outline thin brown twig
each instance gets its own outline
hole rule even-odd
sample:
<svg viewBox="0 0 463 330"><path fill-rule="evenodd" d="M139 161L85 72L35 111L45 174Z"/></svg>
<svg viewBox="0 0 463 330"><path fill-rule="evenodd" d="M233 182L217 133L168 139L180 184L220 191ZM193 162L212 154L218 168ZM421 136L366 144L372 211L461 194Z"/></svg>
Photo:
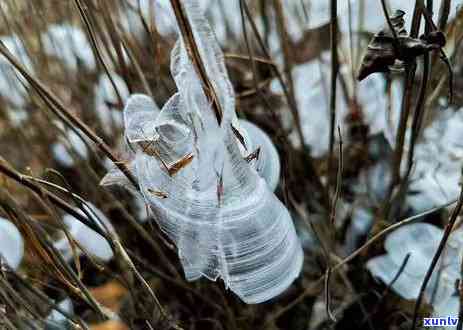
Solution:
<svg viewBox="0 0 463 330"><path fill-rule="evenodd" d="M328 188L331 184L331 177L333 169L335 134L336 116L337 82L337 78L339 70L339 63L337 46L338 38L338 24L337 17L338 13L337 6L337 0L331 0L330 5L330 36L331 58L331 66L330 89L330 115L329 138L328 174Z"/></svg>
<svg viewBox="0 0 463 330"><path fill-rule="evenodd" d="M87 7L82 5L81 0L74 0L79 12L80 16L86 27L87 32L90 38L91 43L95 53L98 60L102 66L115 92L120 104L123 104L123 100L117 87L101 54L98 44L96 36L89 18L87 12Z"/></svg>
<svg viewBox="0 0 463 330"><path fill-rule="evenodd" d="M453 210L451 215L449 221L445 227L444 234L434 255L430 265L426 273L422 284L420 290L418 297L416 301L413 316L413 322L411 328L413 330L416 328L418 318L418 314L424 295L425 290L431 278L433 272L445 248L447 242L454 226L463 207L463 186L462 188L458 200L457 204Z"/></svg>
<svg viewBox="0 0 463 330"><path fill-rule="evenodd" d="M91 128L81 121L78 117L73 114L61 103L59 99L52 94L42 83L31 75L24 67L8 50L2 42L0 42L0 53L8 59L8 60L16 69L31 85L38 93L39 95L49 107L51 111L72 128L77 128L93 142L95 143L96 147L102 151L118 168L129 180L137 190L139 188L138 182L124 162L121 162L115 155L111 149Z"/></svg>
<svg viewBox="0 0 463 330"><path fill-rule="evenodd" d="M198 49L190 22L186 13L180 0L171 0L171 5L175 14L176 18L183 40L186 50L196 72L203 86L204 91L213 109L219 125L222 123L223 111L213 84L208 77L205 65Z"/></svg>
<svg viewBox="0 0 463 330"><path fill-rule="evenodd" d="M416 62L405 62L405 81L398 130L397 128L396 144L392 159L392 176L384 203L382 207L382 215L390 220L392 216L391 211L393 193L401 181L401 174L400 172L405 142L406 131L412 103L413 90L413 86L416 70ZM423 0L416 0L412 21L410 36L413 38L417 38L420 26L422 9L424 6Z"/></svg>
<svg viewBox="0 0 463 330"><path fill-rule="evenodd" d="M434 207L413 216L406 218L391 225L379 232L347 257L332 267L332 272L338 271L345 265L349 263L377 241L386 235L402 226L415 222L430 214L437 212L458 202L458 200L453 200L440 206ZM307 288L295 299L283 308L282 308L272 315L264 324L268 324L274 321L301 302L306 297L312 294L323 281L325 277L325 274L317 280L311 283L311 285Z"/></svg>

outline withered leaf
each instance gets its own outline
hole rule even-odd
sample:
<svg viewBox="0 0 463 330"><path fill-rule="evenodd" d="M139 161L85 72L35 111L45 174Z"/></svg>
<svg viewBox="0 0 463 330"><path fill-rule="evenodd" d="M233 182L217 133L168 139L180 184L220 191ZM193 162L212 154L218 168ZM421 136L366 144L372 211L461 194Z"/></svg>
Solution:
<svg viewBox="0 0 463 330"><path fill-rule="evenodd" d="M405 12L398 10L391 18L392 24L397 36L397 40L388 27L378 32L369 43L367 51L362 61L357 80L361 81L373 73L385 72L389 72L391 67L398 61L409 63L416 60L417 57L425 54L433 50L442 48L446 42L444 34L439 31L432 32L419 38L413 38L408 35L404 25L404 18Z"/></svg>
<svg viewBox="0 0 463 330"><path fill-rule="evenodd" d="M152 189L150 188L148 188L147 191L151 194L162 199L168 198L168 195L165 193L161 191Z"/></svg>
<svg viewBox="0 0 463 330"><path fill-rule="evenodd" d="M194 157L194 155L190 153L179 160L173 164L169 166L168 167L168 172L170 176L173 176L174 175L183 168L190 164Z"/></svg>
<svg viewBox="0 0 463 330"><path fill-rule="evenodd" d="M247 156L244 158L248 163L255 159L257 160L259 157L261 149L259 146L255 151L251 153Z"/></svg>

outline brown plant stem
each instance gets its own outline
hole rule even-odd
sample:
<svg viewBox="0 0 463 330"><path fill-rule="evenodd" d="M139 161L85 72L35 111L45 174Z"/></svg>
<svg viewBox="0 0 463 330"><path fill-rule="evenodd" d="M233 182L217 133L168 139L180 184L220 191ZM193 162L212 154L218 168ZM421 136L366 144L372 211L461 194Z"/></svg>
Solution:
<svg viewBox="0 0 463 330"><path fill-rule="evenodd" d="M339 70L339 65L337 45L338 38L337 5L337 0L331 0L330 5L330 14L331 18L330 25L331 65L330 90L330 115L329 138L328 174L328 188L331 184L331 176L333 171L334 153L335 136L336 114L337 78Z"/></svg>
<svg viewBox="0 0 463 330"><path fill-rule="evenodd" d="M180 0L171 0L171 5L175 14L178 25L180 29L181 35L190 60L203 86L203 89L208 100L212 106L219 125L222 123L223 111L213 84L208 77L206 69L198 49L193 31L187 15Z"/></svg>
<svg viewBox="0 0 463 330"><path fill-rule="evenodd" d="M31 75L13 56L8 50L3 43L0 42L0 53L8 59L8 60L16 69L31 85L37 92L53 113L67 124L73 129L77 128L79 130L93 142L95 143L96 147L102 151L104 155L108 157L129 180L138 191L139 187L138 182L124 162L121 162L115 155L109 146L88 126L72 113L61 103L59 99L52 94L42 83Z"/></svg>
<svg viewBox="0 0 463 330"><path fill-rule="evenodd" d="M463 207L463 187L460 192L460 195L456 205L452 212L448 223L445 227L444 234L434 255L430 265L427 271L423 282L420 288L419 296L416 301L413 316L413 322L411 328L413 330L416 328L418 316L419 309L421 305L424 295L425 290L431 278L433 272L438 262L440 257L444 250L447 242L454 226L460 214Z"/></svg>

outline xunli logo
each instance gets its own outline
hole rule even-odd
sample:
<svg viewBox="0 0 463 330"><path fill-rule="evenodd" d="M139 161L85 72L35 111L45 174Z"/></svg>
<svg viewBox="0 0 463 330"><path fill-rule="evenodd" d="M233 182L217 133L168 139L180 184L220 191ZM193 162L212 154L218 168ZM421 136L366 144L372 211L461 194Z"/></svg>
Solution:
<svg viewBox="0 0 463 330"><path fill-rule="evenodd" d="M458 317L436 317L434 318L424 318L423 321L423 326L426 327L444 327L457 326L458 322Z"/></svg>

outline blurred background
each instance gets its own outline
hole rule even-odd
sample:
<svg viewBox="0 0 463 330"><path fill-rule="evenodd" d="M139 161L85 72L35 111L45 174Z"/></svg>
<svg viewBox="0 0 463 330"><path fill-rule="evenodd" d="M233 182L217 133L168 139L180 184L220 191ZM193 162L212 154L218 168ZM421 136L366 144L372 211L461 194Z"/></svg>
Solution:
<svg viewBox="0 0 463 330"><path fill-rule="evenodd" d="M440 263L430 282L439 299L429 293L415 311L419 289L459 194L463 152L463 27L462 0L406 1L388 0L383 3L391 16L399 9L405 13L397 31L400 41L396 45L380 0L337 0L337 19L332 21L329 0L204 0L198 1L223 51L228 72L235 91L237 116L251 121L267 133L279 152L282 170L276 194L289 209L305 252L302 275L281 295L263 304L245 305L219 281L186 281L174 246L159 229L141 198L123 188L99 186L103 175L114 167L96 138L100 138L121 163L126 161L122 108L132 93L149 94L161 107L177 89L170 73L170 52L178 37L177 22L168 0L4 0L0 2L0 216L0 252L3 256L0 274L0 325L8 329L72 329L87 326L91 329L323 329L400 329L409 327L415 315L459 316L459 285L462 251L458 217L450 240L453 258ZM76 220L72 210L83 209L79 197L91 204L88 209L119 234L127 259L113 253L102 236ZM402 236L388 240L384 229L417 214L416 220L429 226L402 230ZM357 78L362 65L373 73L361 81ZM440 30L446 38L445 46L432 41ZM414 10L422 5L428 6L423 16ZM66 240L70 232L78 244ZM76 251L81 244L89 253ZM336 271L325 277L326 271L334 267ZM388 254L389 259L374 259ZM57 305L67 316L56 311ZM157 296L158 304L148 288Z"/></svg>

